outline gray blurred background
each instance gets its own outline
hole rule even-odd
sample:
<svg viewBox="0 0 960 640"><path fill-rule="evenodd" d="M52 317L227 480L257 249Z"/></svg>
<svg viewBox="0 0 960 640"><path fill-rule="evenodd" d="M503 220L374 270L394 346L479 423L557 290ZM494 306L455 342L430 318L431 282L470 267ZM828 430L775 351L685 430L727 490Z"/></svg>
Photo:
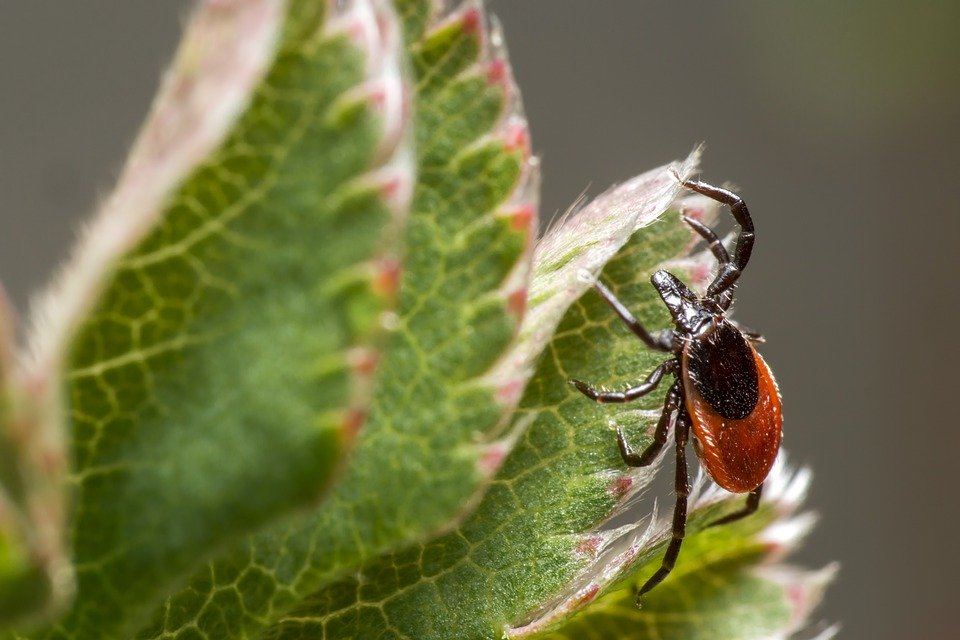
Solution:
<svg viewBox="0 0 960 640"><path fill-rule="evenodd" d="M489 3L502 20L544 172L543 217L564 209L590 184L589 193L685 154L699 141L707 142L702 175L711 182L736 182L752 209L759 234L754 256L739 290L738 317L768 337L763 352L778 376L785 403L785 444L794 460L816 470L809 504L822 520L795 561L813 567L838 559L843 568L816 617L843 623L843 638L960 638L960 554L954 542L960 520L956 471L960 464L960 434L954 394L960 395L960 297L957 284L960 237L960 2L753 2L719 3L556 0L494 0ZM21 311L66 253L78 227L110 188L147 109L191 3L89 0L83 3L0 0L0 277Z"/></svg>

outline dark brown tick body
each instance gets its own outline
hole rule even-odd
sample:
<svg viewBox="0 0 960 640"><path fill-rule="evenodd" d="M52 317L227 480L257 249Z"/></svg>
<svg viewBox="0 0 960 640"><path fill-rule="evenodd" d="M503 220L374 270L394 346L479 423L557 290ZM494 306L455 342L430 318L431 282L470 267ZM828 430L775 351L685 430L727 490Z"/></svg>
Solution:
<svg viewBox="0 0 960 640"><path fill-rule="evenodd" d="M676 455L675 505L671 540L659 570L639 588L638 598L665 579L674 566L685 534L689 485L685 448L692 428L696 453L703 467L718 485L733 493L749 493L745 507L716 521L709 526L732 522L755 512L759 504L763 484L776 458L782 435L781 399L773 375L752 344L763 339L726 318L737 280L749 260L754 240L754 226L744 201L733 192L696 181L685 181L683 186L729 206L741 229L732 259L714 231L694 219L683 218L706 241L721 267L702 298L667 271L658 271L650 278L671 314L675 327L654 335L647 331L601 282L594 287L632 332L650 348L670 353L674 356L653 370L642 384L621 392L601 392L578 380L570 381L581 393L600 403L632 401L655 390L666 373L676 377L665 398L663 411L656 427L653 442L641 453L634 452L619 429L618 444L622 458L630 467L650 465L665 445L672 416L676 416L674 431Z"/></svg>

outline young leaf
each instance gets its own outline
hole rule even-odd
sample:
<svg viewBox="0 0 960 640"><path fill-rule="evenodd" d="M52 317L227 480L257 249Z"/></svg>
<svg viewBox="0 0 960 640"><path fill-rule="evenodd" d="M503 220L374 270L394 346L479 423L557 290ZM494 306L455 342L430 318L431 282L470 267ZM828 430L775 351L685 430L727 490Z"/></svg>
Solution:
<svg viewBox="0 0 960 640"><path fill-rule="evenodd" d="M537 248L533 291L543 292L530 300L531 310L525 322L540 322L550 341L522 400L518 422L531 421L476 510L455 532L376 560L357 573L315 593L265 636L274 639L306 638L321 634L326 638L375 637L433 639L497 637L508 625L552 598L591 564L599 543L595 528L651 478L655 469L624 471L608 421L610 408L586 401L567 382L575 373L589 380L635 380L663 358L642 348L595 294L567 296L568 287L588 289L593 276L638 226L642 227L624 251L606 267L604 277L649 326L664 326L668 317L646 279L664 261L678 256L691 245L691 235L675 213L656 221L681 189L675 173L687 177L695 165L696 154L683 165L676 164L653 171L609 192L568 220ZM622 409L642 440L643 428L657 419L631 405ZM523 335L537 335L542 327L525 325ZM651 409L659 401L652 398L638 407ZM553 312L537 313L539 305L554 306ZM539 281L561 284L541 287Z"/></svg>
<svg viewBox="0 0 960 640"><path fill-rule="evenodd" d="M696 480L689 527L698 533L685 541L680 558L666 582L644 596L641 608L637 606L636 589L661 565L662 553L651 555L651 549L662 549L670 534L667 520L631 532L609 546L595 565L567 589L565 594L525 625L507 630L507 637L567 640L606 637L640 640L705 639L741 640L787 638L806 625L809 614L819 602L837 567L831 565L820 571L806 571L777 564L782 557L797 546L816 519L809 513L794 515L811 479L808 470L792 473L780 459L765 483L765 500L760 510L749 518L728 526L700 529L715 518L718 510L738 501L715 488L704 490L703 475ZM819 638L832 637L828 629Z"/></svg>
<svg viewBox="0 0 960 640"><path fill-rule="evenodd" d="M65 351L73 446L76 505L71 537L78 578L77 601L65 619L41 637L88 638L122 637L211 553L286 512L316 502L360 425L396 268L397 222L414 183L403 119L402 40L387 8L361 3L345 11L321 2L258 0L241 3L206 2L195 14L173 68L117 188L48 305L35 350L34 368L52 370Z"/></svg>
<svg viewBox="0 0 960 640"><path fill-rule="evenodd" d="M4 292L0 288L0 626L36 623L54 614L65 605L73 591L72 575L63 540L66 472L67 468L60 422L55 408L50 404L49 381L26 378L13 362L14 338L12 313Z"/></svg>
<svg viewBox="0 0 960 640"><path fill-rule="evenodd" d="M647 351L592 291L576 301L563 317L524 396L518 420L532 420L476 510L455 532L377 559L357 573L316 592L263 636L272 640L371 637L398 639L493 638L544 633L593 599L641 561L649 564L670 538L667 525L650 526L648 521L613 530L603 527L652 479L658 465L641 469L624 469L611 426L626 428L636 448L643 447L658 416L663 394L626 406L597 405L586 400L566 383L573 375L594 382L632 383L663 360L663 355ZM673 212L653 224L661 208L639 222L646 225L605 268L602 278L648 327L665 327L670 320L648 280L652 271L665 265L701 287L711 274L703 257L681 258L691 245L690 231ZM577 245L606 247L597 237L617 235L596 231L597 211L607 211L622 189L586 208L583 220L573 217L556 232L564 236L538 246L533 291L541 278L571 282L555 270L580 272L578 259L587 253ZM691 541L697 528L722 509L732 509L742 498L709 494L691 521ZM678 186L674 168L657 171ZM682 177L692 169L690 162L680 172ZM567 247L567 251L552 251L553 246ZM590 283L589 272L580 279Z"/></svg>
<svg viewBox="0 0 960 640"><path fill-rule="evenodd" d="M168 599L151 625L137 637L152 638L196 631L213 638L250 637L321 584L387 550L450 527L472 506L511 443L502 432L522 390L524 370L509 358L523 310L532 233L536 223L537 164L529 155L527 131L498 30L487 33L481 8L472 5L438 16L437 3L426 0L397 1L417 83L414 106L418 175L406 234L407 250L401 281L396 333L378 373L374 400L347 469L321 508L307 518L273 527L198 573L188 588Z"/></svg>

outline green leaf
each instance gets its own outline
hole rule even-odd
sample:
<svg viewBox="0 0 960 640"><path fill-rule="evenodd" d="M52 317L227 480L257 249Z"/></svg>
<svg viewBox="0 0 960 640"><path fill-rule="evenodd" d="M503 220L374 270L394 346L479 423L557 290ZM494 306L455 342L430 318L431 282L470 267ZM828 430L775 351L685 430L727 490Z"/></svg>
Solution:
<svg viewBox="0 0 960 640"><path fill-rule="evenodd" d="M808 470L790 471L781 457L767 478L761 510L749 518L725 527L703 528L720 514L742 506L742 500L706 483L701 473L694 484L687 536L675 568L664 582L645 596L639 609L635 591L659 568L666 543L671 537L669 520L651 517L643 528L633 528L607 545L595 564L567 587L561 596L539 611L524 625L508 629L512 638L541 637L554 640L595 637L596 632L620 638L721 638L728 639L786 638L807 624L808 615L816 607L837 568L833 565L812 573L779 564L783 557L796 548L817 519L810 513L794 514L806 492L811 476ZM834 629L826 629L818 638L832 637Z"/></svg>
<svg viewBox="0 0 960 640"><path fill-rule="evenodd" d="M373 404L347 468L324 505L308 518L270 528L198 573L188 587L165 602L154 621L137 636L143 638L195 633L211 637L250 637L319 586L387 550L451 527L475 502L512 441L504 432L524 382L524 370L511 359L525 296L531 233L535 225L537 173L526 145L526 128L497 33L487 35L479 9L470 7L446 16L435 15L436 3L418 0L397 2L417 83L414 104L418 176L406 233L407 253L401 281L396 333L378 373Z"/></svg>
<svg viewBox="0 0 960 640"><path fill-rule="evenodd" d="M645 596L641 608L637 608L635 590L660 564L659 555L642 567L629 588L614 591L598 600L555 632L537 636L549 640L583 640L595 638L616 638L626 640L746 640L789 637L806 623L807 616L819 601L835 570L833 566L814 572L769 564L783 554L783 534L794 540L809 524L809 519L799 519L774 527L777 515L769 505L752 517L733 525L704 530L685 541L681 555L669 579ZM832 636L834 630L828 629L817 637L823 640ZM801 473L793 482L802 484L804 479ZM518 633L513 637L526 637L526 633Z"/></svg>
<svg viewBox="0 0 960 640"><path fill-rule="evenodd" d="M588 403L566 383L573 376L599 383L631 384L663 360L663 355L646 351L593 291L575 302L565 314L522 400L518 422L532 419L475 512L455 532L377 559L356 573L316 592L262 637L278 640L307 638L476 639L537 635L549 631L641 566L651 571L670 536L669 523L643 518L635 524L612 529L606 523L619 514L651 480L659 464L643 469L625 469L619 456L612 425L626 428L638 448L648 442L663 397L654 395L627 407ZM704 253L686 260L692 236L675 211L652 223L662 210L653 209L636 221L643 227L604 270L602 278L648 327L668 326L669 317L647 279L655 269L667 266L696 286L705 286L710 274ZM534 298L528 320L537 317L536 304L547 304L566 288L539 285L540 281L573 283L560 272L577 275L589 287L590 269L583 267L618 247L598 238L618 236L616 231L598 231L599 217L622 201L635 203L638 196L624 197L624 192L643 183L652 191L661 180L678 187L672 172L688 175L692 162L683 167L668 167L631 181L569 220L538 248L533 291L542 292L540 303ZM698 545L696 530L723 510L737 507L741 498L709 492L694 501L690 528L692 545ZM795 504L797 489L771 490L767 508L789 513ZM714 206L697 199L682 204L686 210L702 208L700 215L710 217ZM781 599L767 621L786 610ZM769 520L757 519L745 526L760 526ZM775 619L784 630L788 615ZM607 225L618 219L609 215Z"/></svg>
<svg viewBox="0 0 960 640"><path fill-rule="evenodd" d="M651 479L655 469L624 470L608 421L630 421L639 446L646 430L656 419L650 412L663 398L653 398L624 408L587 402L567 384L573 375L597 382L636 380L664 357L644 350L595 294L569 299L568 288L589 289L592 269L598 271L637 226L643 226L602 275L648 326L665 326L669 318L647 278L666 260L679 257L691 246L691 235L675 212L656 221L681 189L674 174L689 175L695 162L695 155L686 164L664 167L622 185L573 217L538 246L534 282L524 335L538 334L529 321L553 335L521 403L518 422L533 421L521 436L476 510L455 532L384 557L365 566L360 572L317 592L265 635L271 639L376 637L393 638L492 638L560 594L566 586L590 567L604 535L594 530ZM564 315L555 334L545 317ZM556 306L552 314L539 310Z"/></svg>
<svg viewBox="0 0 960 640"><path fill-rule="evenodd" d="M394 296L388 281L396 269L397 217L412 186L412 168L402 135L404 88L400 73L401 39L395 25L366 22L371 30L356 34L327 3L257 1L226 6L208 1L195 15L171 73L117 189L88 238L50 311L69 350L66 379L73 439L75 506L72 541L78 579L77 601L65 619L42 637L99 638L124 636L210 555L287 512L315 503L332 478L369 402L369 369L383 334L382 320ZM58 338L41 339L36 362L56 359ZM91 298L87 309L75 302Z"/></svg>

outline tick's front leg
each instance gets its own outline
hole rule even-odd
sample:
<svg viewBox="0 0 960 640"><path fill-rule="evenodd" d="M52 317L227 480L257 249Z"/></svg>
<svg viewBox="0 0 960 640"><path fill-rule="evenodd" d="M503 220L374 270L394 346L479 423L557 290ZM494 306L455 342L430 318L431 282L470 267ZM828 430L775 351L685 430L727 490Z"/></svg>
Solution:
<svg viewBox="0 0 960 640"><path fill-rule="evenodd" d="M644 396L656 389L665 374L676 372L677 364L676 359L671 359L654 369L643 383L621 392L609 392L596 389L579 380L570 380L571 384L587 397L599 403L623 403L632 401Z"/></svg>

